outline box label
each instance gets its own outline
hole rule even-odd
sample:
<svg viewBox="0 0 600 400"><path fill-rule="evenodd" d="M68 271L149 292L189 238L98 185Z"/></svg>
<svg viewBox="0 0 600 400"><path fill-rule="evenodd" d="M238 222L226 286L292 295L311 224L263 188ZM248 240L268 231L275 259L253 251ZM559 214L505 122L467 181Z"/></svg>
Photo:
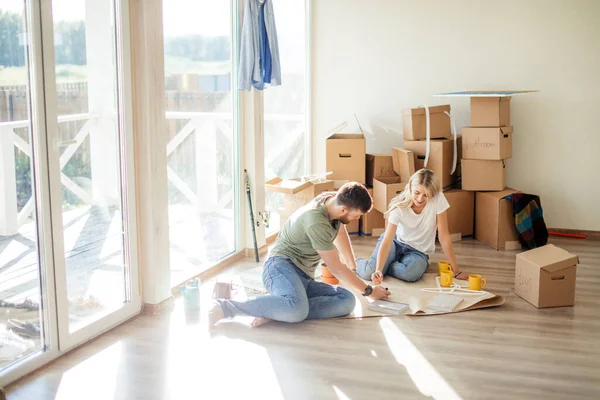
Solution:
<svg viewBox="0 0 600 400"><path fill-rule="evenodd" d="M532 278L529 276L524 275L519 272L518 272L516 277L516 281L517 291L522 294L524 295L528 295L531 291L532 285Z"/></svg>

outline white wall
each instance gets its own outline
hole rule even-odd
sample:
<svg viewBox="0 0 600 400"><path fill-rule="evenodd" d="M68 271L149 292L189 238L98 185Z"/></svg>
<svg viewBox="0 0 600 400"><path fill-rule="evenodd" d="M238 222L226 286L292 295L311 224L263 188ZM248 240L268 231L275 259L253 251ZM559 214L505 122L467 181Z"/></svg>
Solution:
<svg viewBox="0 0 600 400"><path fill-rule="evenodd" d="M357 113L362 123L368 122L373 133L367 137L367 152L391 153L391 146L402 146L401 109L421 104L451 104L458 128L469 124L469 99L449 99L432 97L434 93L472 89L540 89L539 93L514 97L511 101L511 120L514 127L513 156L507 163L508 186L541 196L548 227L590 230L600 230L600 0L429 0L321 0L313 1L312 28L312 97L313 171L325 171L325 139L330 129Z"/></svg>

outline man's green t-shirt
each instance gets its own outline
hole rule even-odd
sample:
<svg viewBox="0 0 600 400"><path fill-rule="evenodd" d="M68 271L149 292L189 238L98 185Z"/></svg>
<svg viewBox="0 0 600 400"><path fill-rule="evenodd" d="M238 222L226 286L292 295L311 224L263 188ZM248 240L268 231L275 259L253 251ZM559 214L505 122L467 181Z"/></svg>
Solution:
<svg viewBox="0 0 600 400"><path fill-rule="evenodd" d="M334 195L331 193L323 193L315 198L312 202L302 207L292 214L281 230L271 251L270 256L281 256L290 258L292 262L309 276L313 278L316 269L321 258L317 251L325 251L335 249L334 242L340 228L340 220L329 221L329 216L325 208L325 201Z"/></svg>

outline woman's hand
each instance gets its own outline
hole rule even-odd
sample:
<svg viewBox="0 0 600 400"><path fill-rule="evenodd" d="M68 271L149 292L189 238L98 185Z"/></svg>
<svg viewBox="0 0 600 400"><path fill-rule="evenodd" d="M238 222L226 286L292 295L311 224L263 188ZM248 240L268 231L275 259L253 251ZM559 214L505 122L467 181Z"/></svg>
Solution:
<svg viewBox="0 0 600 400"><path fill-rule="evenodd" d="M460 272L459 273L455 278L461 280L467 280L469 279L469 275L468 273Z"/></svg>
<svg viewBox="0 0 600 400"><path fill-rule="evenodd" d="M371 278L372 282L376 285L380 285L382 283L383 279L383 275L381 271L375 271L371 276Z"/></svg>

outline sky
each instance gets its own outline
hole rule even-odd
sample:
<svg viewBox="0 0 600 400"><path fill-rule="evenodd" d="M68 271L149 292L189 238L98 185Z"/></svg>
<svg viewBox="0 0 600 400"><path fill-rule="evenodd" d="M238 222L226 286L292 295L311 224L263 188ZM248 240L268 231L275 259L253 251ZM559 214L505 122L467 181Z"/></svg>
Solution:
<svg viewBox="0 0 600 400"><path fill-rule="evenodd" d="M227 0L163 0L163 27L165 36L170 37L191 34L199 34L209 36L229 36L231 28L231 1ZM276 16L276 26L279 39L281 56L287 70L303 68L304 52L304 17L303 9L305 0L272 0ZM69 21L85 19L85 1L112 1L110 0L52 0L53 21L65 20ZM0 9L21 13L23 9L24 0L0 0Z"/></svg>
<svg viewBox="0 0 600 400"><path fill-rule="evenodd" d="M173 36L189 34L200 34L212 36L229 35L230 31L230 2L225 0L163 0L164 30L166 36ZM65 20L69 21L85 19L85 8L86 0L52 0L53 21ZM0 9L18 13L22 13L24 0L0 0ZM87 0L91 1L110 1L108 0Z"/></svg>
<svg viewBox="0 0 600 400"><path fill-rule="evenodd" d="M213 36L230 35L230 12L231 8L230 1L224 0L163 0L163 20L165 37L189 34L200 34ZM83 19L85 15L85 0L53 0L52 5L54 21ZM288 20L298 18L298 12L303 6L304 0L275 0L273 3L277 16ZM23 9L24 0L0 0L0 9L21 13ZM282 24L277 25L278 35L295 35L298 24ZM86 0L88 1L110 1L108 0Z"/></svg>

